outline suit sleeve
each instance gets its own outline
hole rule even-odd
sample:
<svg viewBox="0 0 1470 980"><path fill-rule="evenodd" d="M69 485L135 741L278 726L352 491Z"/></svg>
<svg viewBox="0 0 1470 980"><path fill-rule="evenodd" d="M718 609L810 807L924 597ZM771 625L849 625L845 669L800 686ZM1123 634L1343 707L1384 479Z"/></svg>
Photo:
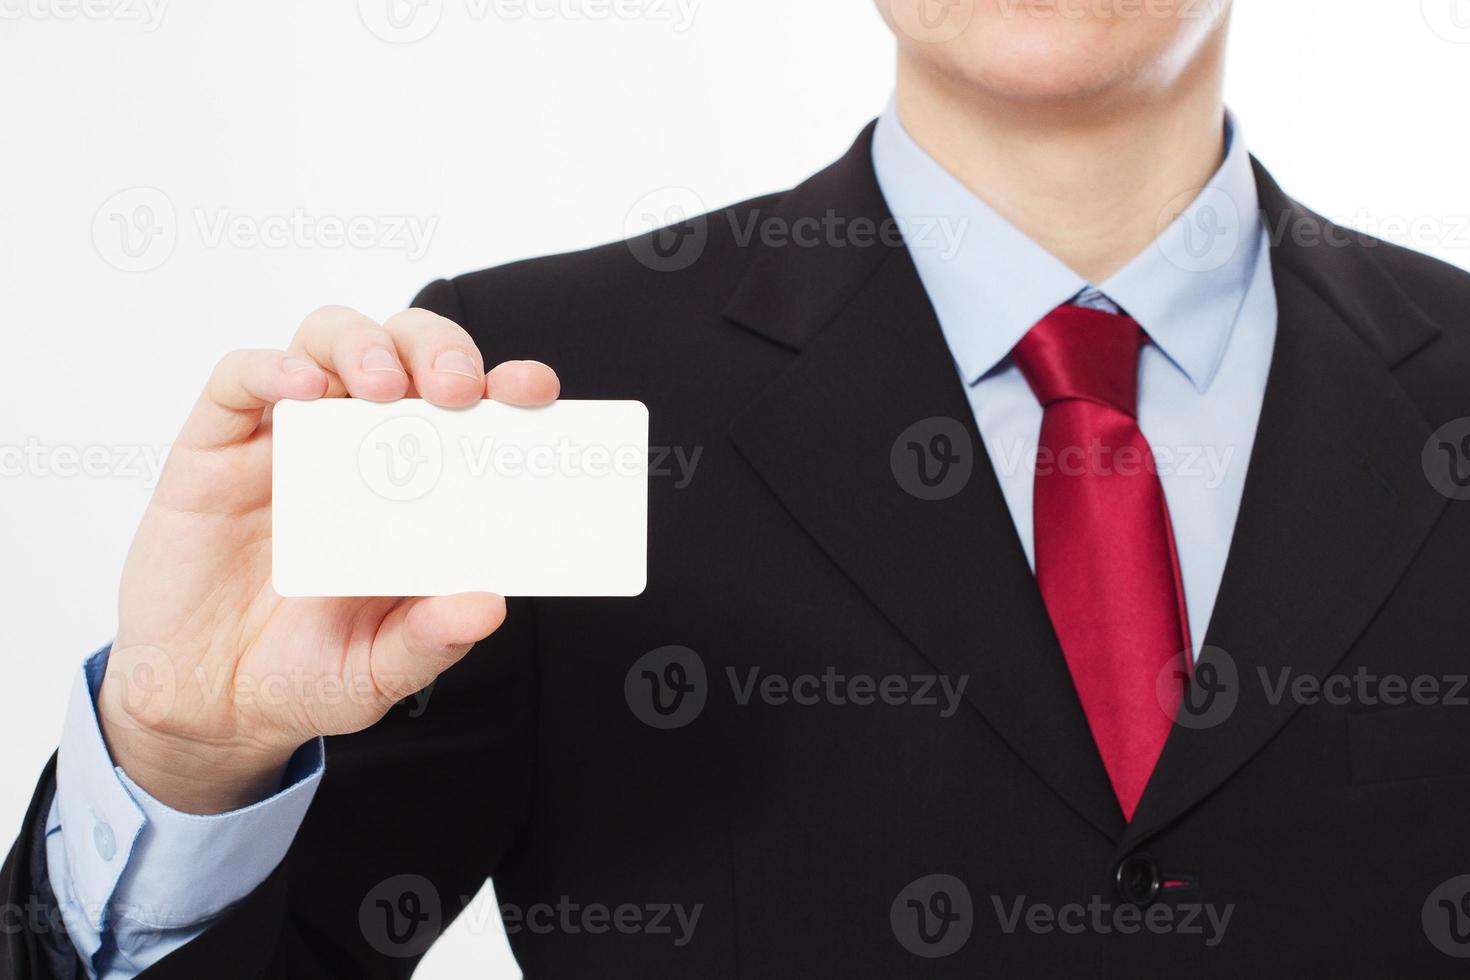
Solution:
<svg viewBox="0 0 1470 980"><path fill-rule="evenodd" d="M294 843L270 876L236 904L225 910L203 933L139 974L143 978L407 978L431 943L467 905L513 847L529 818L537 689L534 616L529 600L510 600L505 624L429 687L395 706L381 722L360 733L326 739L326 772ZM7 920L0 925L0 976L30 980L64 980L80 975L46 879L44 829L55 786L55 760L44 771L18 838L0 870ZM457 320L461 314L451 285L441 281L428 287L414 303Z"/></svg>

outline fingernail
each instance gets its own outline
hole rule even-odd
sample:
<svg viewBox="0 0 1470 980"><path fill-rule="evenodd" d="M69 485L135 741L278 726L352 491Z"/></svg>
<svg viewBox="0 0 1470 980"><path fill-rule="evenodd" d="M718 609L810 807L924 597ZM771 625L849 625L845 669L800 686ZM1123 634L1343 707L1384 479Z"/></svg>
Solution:
<svg viewBox="0 0 1470 980"><path fill-rule="evenodd" d="M364 353L361 363L362 369L369 372L387 372L404 373L393 353L384 347L372 347Z"/></svg>
<svg viewBox="0 0 1470 980"><path fill-rule="evenodd" d="M284 372L291 373L314 369L316 365L310 361L296 357L291 356L283 359L281 363L281 368Z"/></svg>
<svg viewBox="0 0 1470 980"><path fill-rule="evenodd" d="M476 380L480 380L483 376L474 360L464 352L456 350L447 350L442 352L436 357L433 366L436 371L455 374Z"/></svg>

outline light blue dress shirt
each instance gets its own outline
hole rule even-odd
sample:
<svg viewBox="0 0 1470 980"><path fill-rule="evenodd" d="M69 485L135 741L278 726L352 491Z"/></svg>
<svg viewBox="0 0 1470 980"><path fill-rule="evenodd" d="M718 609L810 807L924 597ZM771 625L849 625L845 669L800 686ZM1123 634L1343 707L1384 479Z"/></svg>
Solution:
<svg viewBox="0 0 1470 980"><path fill-rule="evenodd" d="M1138 423L1154 452L1174 531L1194 649L1202 644L1220 584L1240 502L1275 340L1277 309L1266 237L1249 156L1234 118L1226 117L1227 156L1213 178L1153 243L1104 283L1091 284L1033 241L965 187L911 139L891 102L877 124L871 151L881 191L902 232L965 386L981 437L996 472L1020 541L1034 570L1032 500L1042 409L1009 356L1012 347L1048 312L1068 301L1128 313L1151 338L1140 358Z"/></svg>
<svg viewBox="0 0 1470 980"><path fill-rule="evenodd" d="M110 648L105 648L87 659L73 682L57 761L56 790L45 828L48 874L67 932L90 976L113 980L132 977L201 933L224 909L246 896L278 866L299 829L325 769L321 739L306 745L291 759L281 792L248 808L205 817L178 812L153 798L113 764L100 731L94 704Z"/></svg>
<svg viewBox="0 0 1470 980"><path fill-rule="evenodd" d="M875 128L873 158L882 192L901 229L950 348L1025 552L1033 564L1032 489L1042 410L1008 355L1014 344L1048 312L1067 301L1128 312L1151 337L1140 361L1139 425L1155 452L1173 524L1194 644L1202 641L1220 582L1239 504L1274 343L1277 309L1250 161L1237 125L1227 118L1228 156L1206 188L1152 245L1106 282L1091 285L1020 232L950 175L907 136L891 103ZM208 928L210 921L261 883L285 856L322 777L324 761L320 739L297 753L280 793L246 809L209 817L179 813L155 800L112 764L96 720L95 701L108 650L88 658L73 687L58 759L57 790L46 828L48 871L69 935L92 976L112 980L131 977Z"/></svg>

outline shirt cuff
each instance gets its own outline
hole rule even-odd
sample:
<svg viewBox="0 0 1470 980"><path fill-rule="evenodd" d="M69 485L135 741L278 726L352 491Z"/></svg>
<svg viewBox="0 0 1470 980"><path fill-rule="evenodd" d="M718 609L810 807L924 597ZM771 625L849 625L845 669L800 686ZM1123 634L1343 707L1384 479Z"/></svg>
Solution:
<svg viewBox="0 0 1470 980"><path fill-rule="evenodd" d="M111 762L96 715L95 699L111 647L90 656L73 683L58 757L56 799L47 825L48 851L64 858L64 869L50 867L50 878L74 944L89 962L110 937L123 959L161 933L203 925L252 891L278 866L300 827L324 772L324 748L320 738L302 747L290 761L282 791L249 807L213 816L182 813L153 798Z"/></svg>

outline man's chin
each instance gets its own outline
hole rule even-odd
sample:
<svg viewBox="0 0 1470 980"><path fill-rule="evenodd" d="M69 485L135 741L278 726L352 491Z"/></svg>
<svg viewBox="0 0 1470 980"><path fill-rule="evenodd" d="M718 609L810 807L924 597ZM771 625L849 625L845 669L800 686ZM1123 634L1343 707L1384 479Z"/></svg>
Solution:
<svg viewBox="0 0 1470 980"><path fill-rule="evenodd" d="M1125 58L1114 64L1084 55L1078 57L1065 46L1016 46L1008 47L997 46L967 58L936 63L930 52L928 70L938 70L944 77L946 86L968 88L992 102L1032 106L1093 105L1115 93L1129 90L1133 81L1129 64Z"/></svg>
<svg viewBox="0 0 1470 980"><path fill-rule="evenodd" d="M1157 19L1059 15L1045 5L1035 11L1008 2L1002 11L983 14L981 7L960 35L937 44L907 43L900 33L900 43L926 70L947 76L947 84L964 83L996 100L1044 104L1084 103L1118 93L1136 93L1145 88L1167 86L1204 43L1202 25L1187 26Z"/></svg>

